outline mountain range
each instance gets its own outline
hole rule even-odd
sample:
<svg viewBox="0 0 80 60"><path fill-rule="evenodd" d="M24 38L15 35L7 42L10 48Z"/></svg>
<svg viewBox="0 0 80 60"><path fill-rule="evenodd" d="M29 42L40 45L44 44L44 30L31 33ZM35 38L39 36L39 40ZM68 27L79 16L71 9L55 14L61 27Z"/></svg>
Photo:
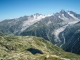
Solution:
<svg viewBox="0 0 80 60"><path fill-rule="evenodd" d="M33 15L20 17L19 18L11 19L7 19L0 22L0 33L6 36L14 36L12 35L17 36L34 36L41 37L49 41L56 46L58 46L62 48L64 50L68 52L77 53L75 54L80 54L80 41L79 43L80 39L80 14L75 13L77 12L69 11L61 10L61 11L56 13L45 15L37 13Z"/></svg>

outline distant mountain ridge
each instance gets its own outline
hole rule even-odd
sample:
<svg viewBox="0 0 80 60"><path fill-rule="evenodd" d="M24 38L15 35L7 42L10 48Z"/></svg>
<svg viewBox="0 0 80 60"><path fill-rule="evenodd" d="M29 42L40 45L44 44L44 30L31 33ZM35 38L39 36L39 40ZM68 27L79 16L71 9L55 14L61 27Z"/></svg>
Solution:
<svg viewBox="0 0 80 60"><path fill-rule="evenodd" d="M80 54L80 49L77 51L79 52L74 51L72 47L72 49L69 49L74 45L74 49L77 49L80 48L79 45L79 42L78 42L80 39L78 39L80 34L79 35L80 31L79 32L80 28L79 25L80 25L79 21L80 23L80 14L78 14L72 11L68 11L66 12L65 10L61 10L61 11L54 14L44 15L37 13L33 15L28 16L24 16L16 19L5 20L1 22L0 23L0 33L4 35L8 35L12 36L13 35L18 36L16 35L21 36L19 35L24 36L33 36L42 37L47 40L48 40L54 44L58 46L63 48L63 49L67 51L72 52L79 54ZM71 44L75 42L75 40L77 40L76 44ZM78 47L76 48L75 47L77 43ZM77 37L74 39L74 38L76 35Z"/></svg>
<svg viewBox="0 0 80 60"><path fill-rule="evenodd" d="M7 35L6 34L16 34L16 33L19 33L25 30L25 29L27 29L29 26L33 25L35 23L46 17L51 16L51 15L42 15L42 14L38 14L37 12L36 14L33 15L30 15L30 16L23 16L24 17L16 18L16 19L11 19L9 20L8 18L7 20L4 20L0 22L0 27L2 28L0 29L0 33ZM9 28L5 30L5 28ZM8 30L8 31L6 31L6 30ZM6 24L4 25L4 24ZM4 30L5 30L5 31ZM7 32L7 33L6 33Z"/></svg>

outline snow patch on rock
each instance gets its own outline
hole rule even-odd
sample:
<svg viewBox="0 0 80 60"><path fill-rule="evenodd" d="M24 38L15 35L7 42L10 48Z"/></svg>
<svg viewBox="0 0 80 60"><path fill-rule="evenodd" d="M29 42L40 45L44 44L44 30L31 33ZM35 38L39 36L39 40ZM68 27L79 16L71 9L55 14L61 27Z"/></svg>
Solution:
<svg viewBox="0 0 80 60"><path fill-rule="evenodd" d="M51 24L51 21L47 21L49 22L45 25L49 26L47 25Z"/></svg>
<svg viewBox="0 0 80 60"><path fill-rule="evenodd" d="M33 15L33 19L32 17L28 17L28 20L24 21L23 24L21 31L21 32L28 28L30 26L39 21L42 21L40 20L46 17L52 16L52 14L48 14L50 15Z"/></svg>
<svg viewBox="0 0 80 60"><path fill-rule="evenodd" d="M70 20L64 16L64 15L63 13L61 18L61 16L57 16L64 21Z"/></svg>
<svg viewBox="0 0 80 60"><path fill-rule="evenodd" d="M74 15L69 12L68 13L69 15L75 19L79 20L78 19L78 18L74 16Z"/></svg>

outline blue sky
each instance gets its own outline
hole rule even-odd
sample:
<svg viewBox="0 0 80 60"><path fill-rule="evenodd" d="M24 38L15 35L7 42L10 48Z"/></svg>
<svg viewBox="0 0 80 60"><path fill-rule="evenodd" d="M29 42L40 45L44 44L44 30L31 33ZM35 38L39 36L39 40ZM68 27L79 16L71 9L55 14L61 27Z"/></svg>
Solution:
<svg viewBox="0 0 80 60"><path fill-rule="evenodd" d="M58 12L63 9L66 11L71 10L77 13L80 13L80 0L0 0L0 20L8 19L21 17L21 16L34 14L37 13L46 14L50 14Z"/></svg>

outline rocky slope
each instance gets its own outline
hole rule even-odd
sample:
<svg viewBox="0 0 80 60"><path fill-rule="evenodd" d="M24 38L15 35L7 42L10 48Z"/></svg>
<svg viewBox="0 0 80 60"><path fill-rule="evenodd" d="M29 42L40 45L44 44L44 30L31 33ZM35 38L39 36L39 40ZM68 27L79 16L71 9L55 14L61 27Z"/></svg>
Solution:
<svg viewBox="0 0 80 60"><path fill-rule="evenodd" d="M64 46L62 48L67 51L70 52L71 52L75 53L80 54L80 21L79 23L72 25L66 28L65 31L62 32L61 35L64 34L66 44L64 44Z"/></svg>
<svg viewBox="0 0 80 60"><path fill-rule="evenodd" d="M60 48L56 46L55 46L51 43L50 42L43 39L44 38L29 36L0 36L0 60L74 60L72 59L77 60L80 58L80 56L79 56L75 54L69 53L64 51Z"/></svg>

